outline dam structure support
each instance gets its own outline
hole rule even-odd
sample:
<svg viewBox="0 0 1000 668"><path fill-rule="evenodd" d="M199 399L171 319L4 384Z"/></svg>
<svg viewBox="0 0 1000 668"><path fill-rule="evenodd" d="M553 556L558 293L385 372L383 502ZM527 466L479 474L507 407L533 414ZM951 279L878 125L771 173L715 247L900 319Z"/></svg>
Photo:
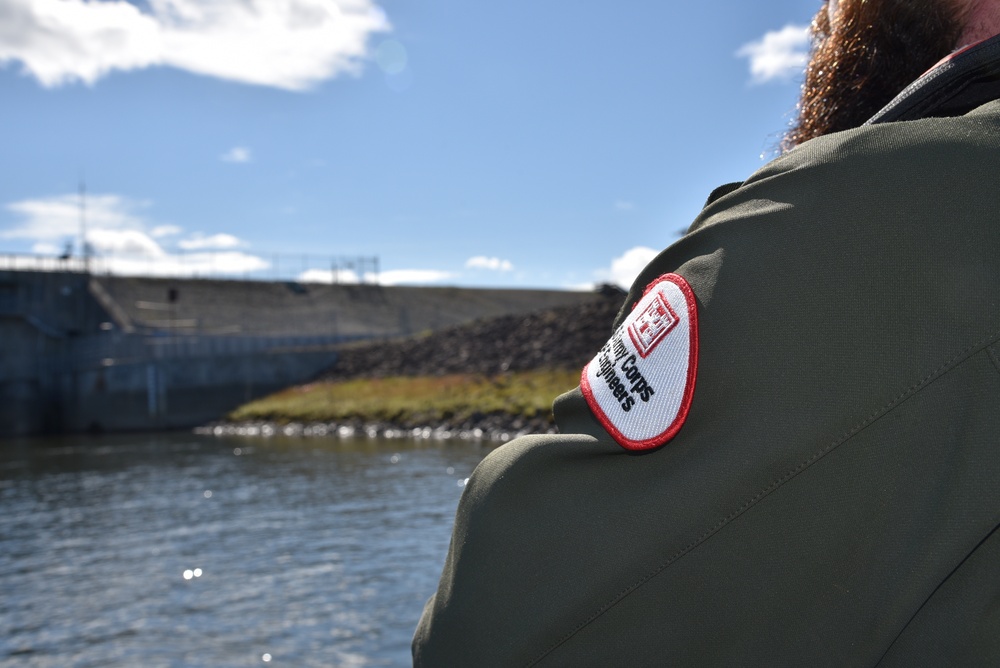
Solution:
<svg viewBox="0 0 1000 668"><path fill-rule="evenodd" d="M192 427L217 419L244 402L310 379L336 362L336 346L352 341L406 336L484 317L514 314L596 299L597 294L548 290L500 290L333 285L253 281L96 276L78 272L0 270L0 436L89 431L125 431Z"/></svg>

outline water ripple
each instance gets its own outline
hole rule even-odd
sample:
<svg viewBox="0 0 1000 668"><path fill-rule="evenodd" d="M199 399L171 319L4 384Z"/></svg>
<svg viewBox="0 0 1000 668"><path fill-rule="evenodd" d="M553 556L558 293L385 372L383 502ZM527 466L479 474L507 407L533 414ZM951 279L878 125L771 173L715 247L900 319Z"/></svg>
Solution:
<svg viewBox="0 0 1000 668"><path fill-rule="evenodd" d="M21 442L0 452L0 567L0 666L58 667L73 666L409 666L409 641L424 602L436 586L462 482L488 450L465 443L331 438L249 440L199 437L185 434Z"/></svg>

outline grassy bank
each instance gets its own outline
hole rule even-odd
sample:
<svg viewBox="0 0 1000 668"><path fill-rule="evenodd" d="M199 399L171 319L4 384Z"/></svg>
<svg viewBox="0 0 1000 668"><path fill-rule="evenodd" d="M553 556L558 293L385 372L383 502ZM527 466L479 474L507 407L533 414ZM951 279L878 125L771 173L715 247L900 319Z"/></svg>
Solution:
<svg viewBox="0 0 1000 668"><path fill-rule="evenodd" d="M483 415L504 415L531 419L549 416L553 398L579 384L579 371L538 369L508 373L493 377L469 374L458 374L436 377L394 377L317 383L292 388L242 406L227 417L231 421L312 422L384 422L405 425L431 425L444 422L455 423L471 420Z"/></svg>

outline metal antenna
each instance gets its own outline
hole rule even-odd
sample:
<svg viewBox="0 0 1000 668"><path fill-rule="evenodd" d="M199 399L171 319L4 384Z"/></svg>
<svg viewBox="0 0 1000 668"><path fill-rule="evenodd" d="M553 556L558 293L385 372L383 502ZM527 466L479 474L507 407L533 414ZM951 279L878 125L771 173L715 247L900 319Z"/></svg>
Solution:
<svg viewBox="0 0 1000 668"><path fill-rule="evenodd" d="M87 240L86 211L86 191L85 178L81 176L79 191L80 193L80 233L81 255L83 259L84 273L89 274L90 268L90 249Z"/></svg>

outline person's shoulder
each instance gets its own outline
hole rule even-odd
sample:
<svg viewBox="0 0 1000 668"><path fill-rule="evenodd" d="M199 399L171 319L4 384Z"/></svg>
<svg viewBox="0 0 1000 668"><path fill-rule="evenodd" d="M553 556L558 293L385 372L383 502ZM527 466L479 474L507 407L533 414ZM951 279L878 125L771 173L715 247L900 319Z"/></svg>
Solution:
<svg viewBox="0 0 1000 668"><path fill-rule="evenodd" d="M962 224L981 225L983 220L995 218L991 195L995 187L992 175L1000 171L1000 101L994 101L959 117L935 118L869 125L812 139L765 164L737 188L727 189L711 200L688 231L694 232L724 221L759 216L761 210L786 209L798 219L877 222L887 233L896 225L938 224L940 214L976 209L962 218ZM815 236L839 234L837 226L797 228L799 233ZM977 210L976 203L984 203L990 198L988 210Z"/></svg>
<svg viewBox="0 0 1000 668"><path fill-rule="evenodd" d="M970 153L981 154L983 158L998 159L995 152L1000 143L1000 99L975 108L963 116L926 118L918 120L878 123L814 138L787 152L759 170L750 180L765 178L777 171L815 164L849 164L856 161L889 160L908 160L916 153L933 154L937 159L969 161Z"/></svg>

